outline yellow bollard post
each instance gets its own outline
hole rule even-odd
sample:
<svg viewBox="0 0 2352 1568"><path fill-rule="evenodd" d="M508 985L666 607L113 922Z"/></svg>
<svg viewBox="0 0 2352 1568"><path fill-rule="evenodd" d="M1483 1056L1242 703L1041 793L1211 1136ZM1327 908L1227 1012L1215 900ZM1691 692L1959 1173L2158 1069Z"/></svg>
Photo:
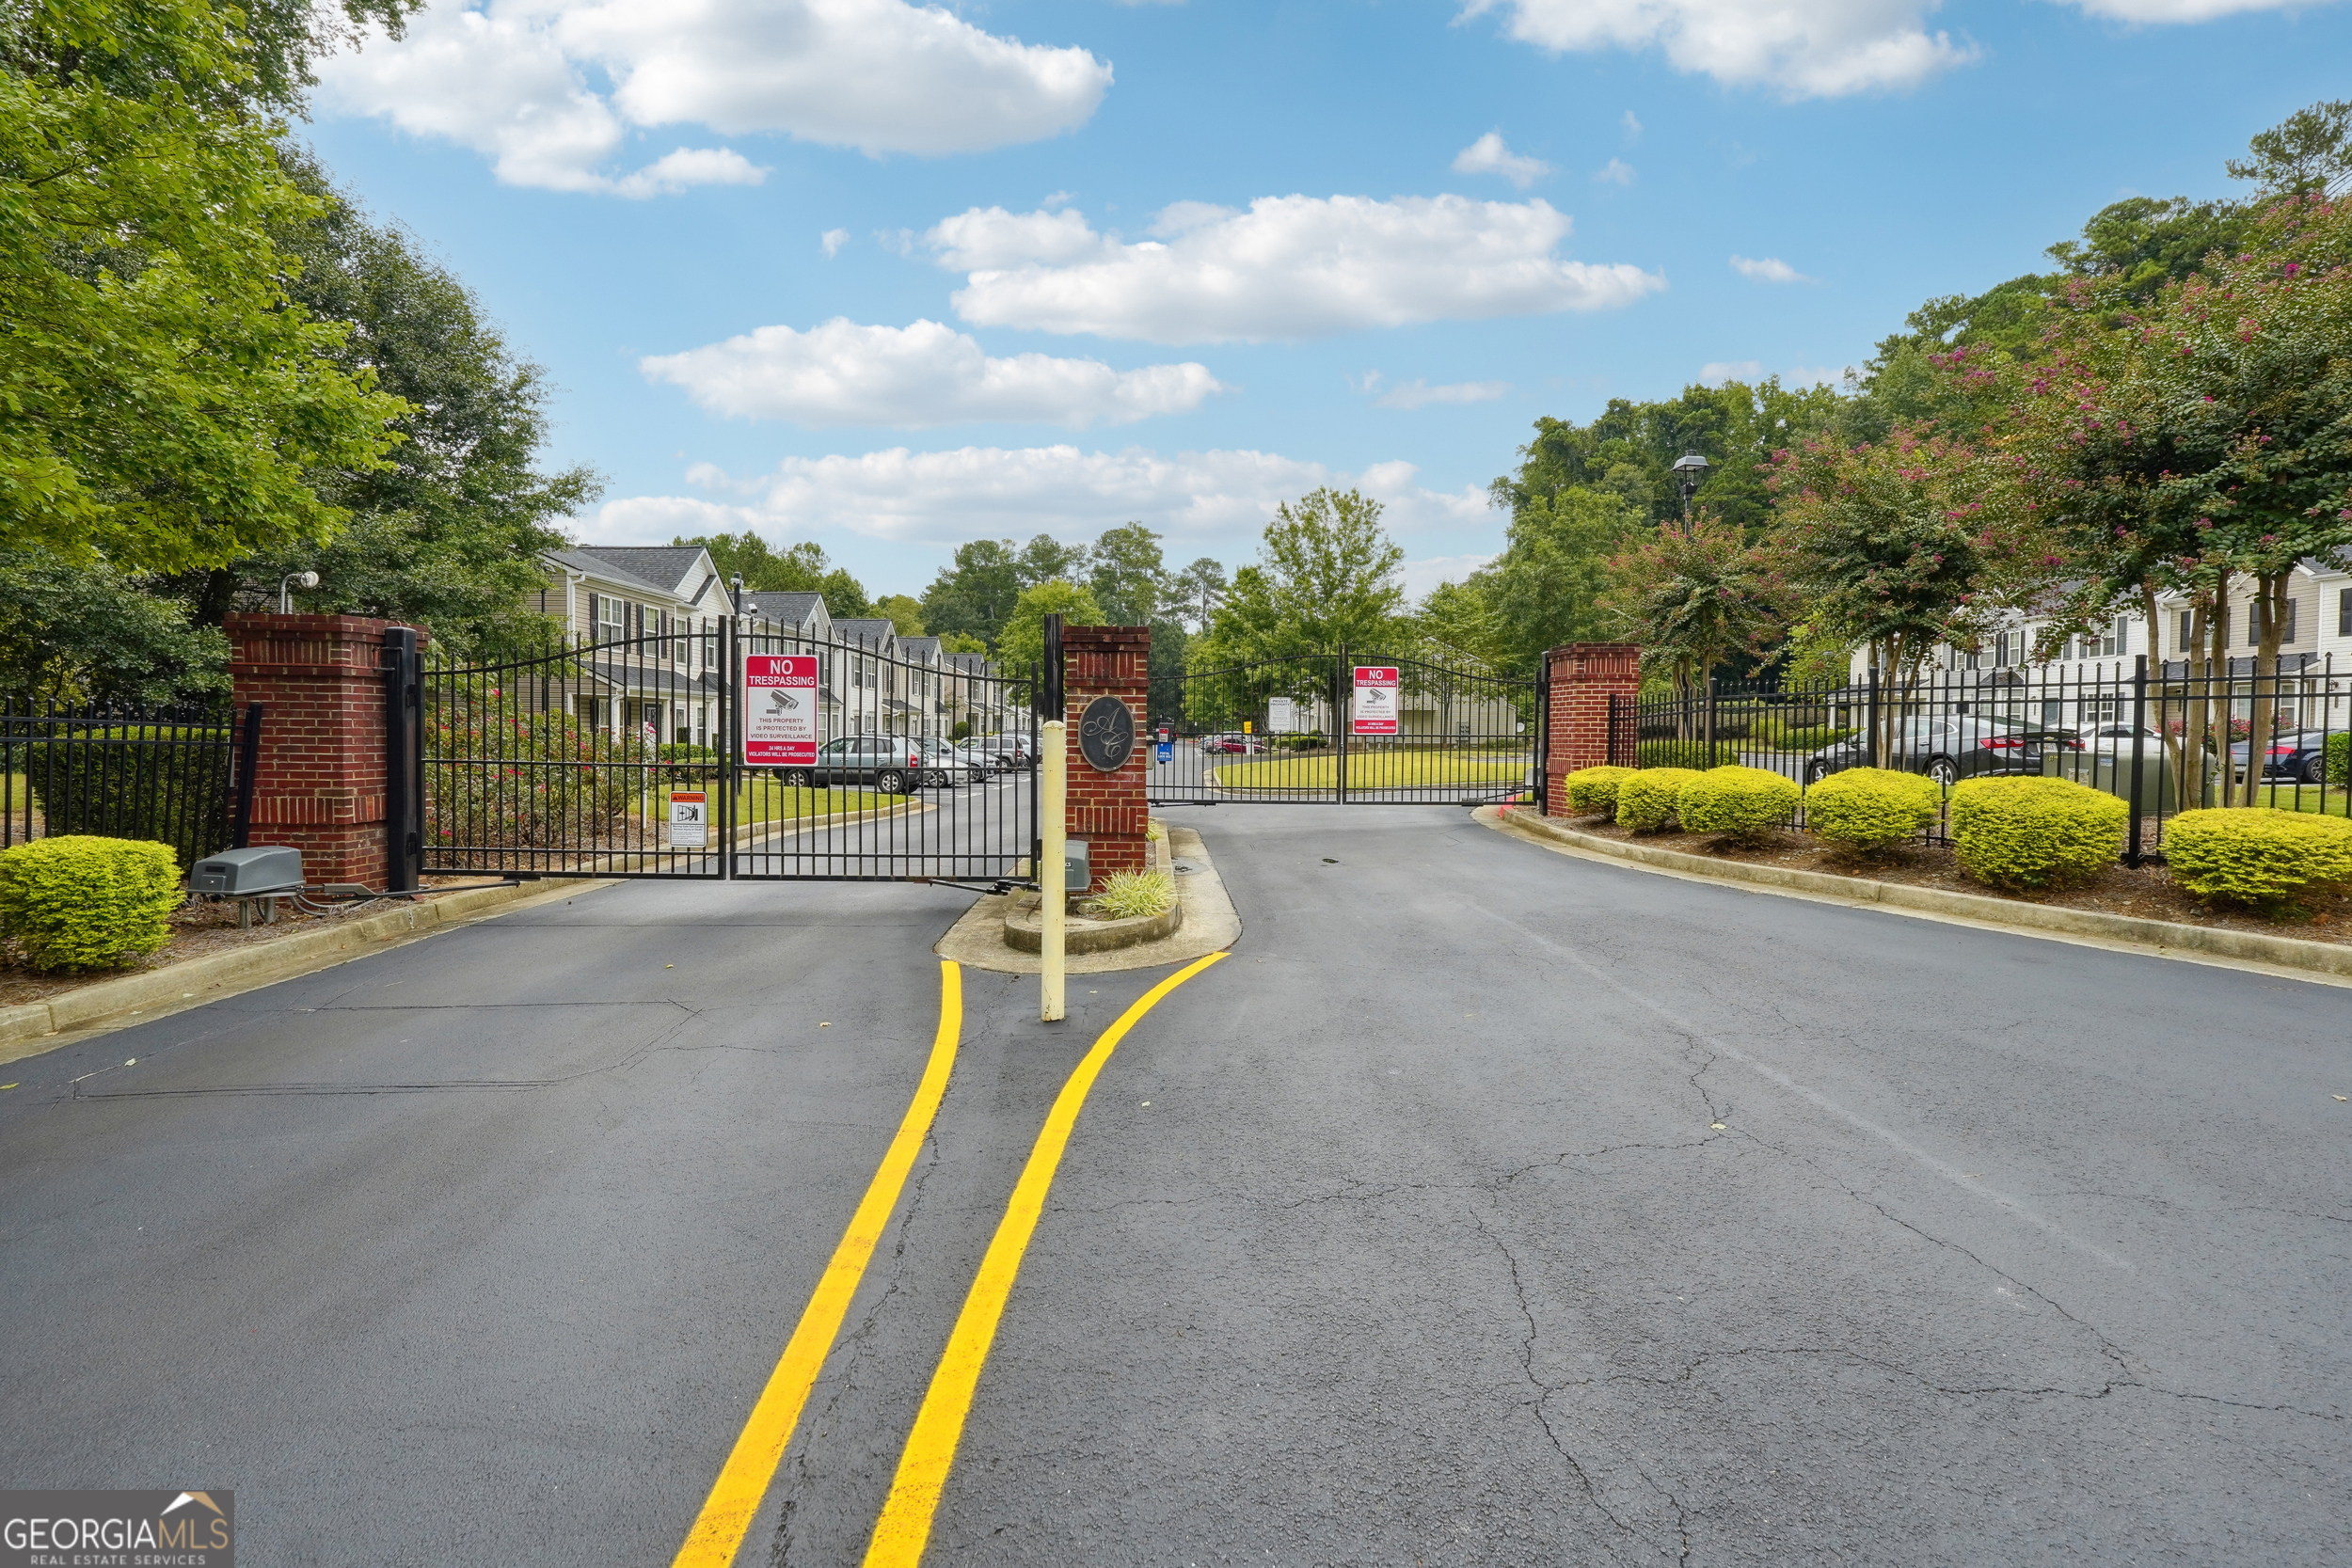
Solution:
<svg viewBox="0 0 2352 1568"><path fill-rule="evenodd" d="M1066 722L1057 719L1041 724L1040 812L1042 845L1038 878L1041 889L1041 1019L1057 1022L1065 1018L1065 935L1066 890L1063 885L1066 841Z"/></svg>

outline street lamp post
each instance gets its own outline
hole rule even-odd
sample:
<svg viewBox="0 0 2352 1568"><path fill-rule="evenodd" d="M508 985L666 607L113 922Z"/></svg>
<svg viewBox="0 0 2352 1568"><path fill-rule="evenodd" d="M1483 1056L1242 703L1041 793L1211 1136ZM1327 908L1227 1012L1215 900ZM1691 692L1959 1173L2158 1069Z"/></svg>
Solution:
<svg viewBox="0 0 2352 1568"><path fill-rule="evenodd" d="M1689 451L1673 465L1673 470L1679 485L1687 522L1690 515L1692 503L1695 492L1710 466L1707 458L1695 451Z"/></svg>
<svg viewBox="0 0 2352 1568"><path fill-rule="evenodd" d="M304 571L288 575L281 578L279 614L291 614L292 591L295 586L307 590L316 588L321 580L316 571Z"/></svg>

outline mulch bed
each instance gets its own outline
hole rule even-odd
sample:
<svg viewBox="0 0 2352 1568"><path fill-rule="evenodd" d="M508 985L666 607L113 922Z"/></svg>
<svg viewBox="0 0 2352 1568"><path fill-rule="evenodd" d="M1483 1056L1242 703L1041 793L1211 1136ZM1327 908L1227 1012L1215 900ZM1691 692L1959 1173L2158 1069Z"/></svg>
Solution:
<svg viewBox="0 0 2352 1568"><path fill-rule="evenodd" d="M2012 893L1976 880L1960 868L1950 847L1919 844L1897 848L1868 862L1797 832L1775 832L1756 848L1731 846L1710 835L1675 832L1636 834L1600 816L1562 819L1565 824L1593 836L1735 861L2148 919L2352 944L2352 890L2318 891L2306 896L2307 917L2273 920L2252 912L2204 905L2172 880L2166 866L2152 863L2136 869L2117 864L2083 882L2057 891Z"/></svg>
<svg viewBox="0 0 2352 1568"><path fill-rule="evenodd" d="M263 926L258 908L249 929L238 929L237 907L232 900L187 904L168 917L174 935L163 949L120 969L73 975L44 974L24 965L11 943L0 942L0 1007L40 1001L90 984L167 966L170 963L254 943L279 940L353 919L363 919L396 909L403 900L377 900L339 906L324 915L307 914L281 901L277 924ZM499 878L427 877L422 879L424 887L447 892L499 884Z"/></svg>

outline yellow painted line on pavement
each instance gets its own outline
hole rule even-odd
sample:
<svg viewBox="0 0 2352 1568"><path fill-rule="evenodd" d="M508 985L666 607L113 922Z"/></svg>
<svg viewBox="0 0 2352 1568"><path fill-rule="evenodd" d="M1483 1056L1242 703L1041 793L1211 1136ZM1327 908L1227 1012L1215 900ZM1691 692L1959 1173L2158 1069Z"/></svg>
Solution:
<svg viewBox="0 0 2352 1568"><path fill-rule="evenodd" d="M724 1568L730 1564L764 1497L874 1251L895 1209L908 1174L944 1096L958 1050L961 1022L960 970L954 961L941 960L940 1019L930 1058L905 1117L674 1562L674 1568Z"/></svg>
<svg viewBox="0 0 2352 1568"><path fill-rule="evenodd" d="M1208 955L1156 985L1106 1029L1065 1083L1044 1124L973 1283L918 1413L864 1560L866 1568L915 1568L923 1556L935 1513L994 1334L1068 1141L1091 1085L1120 1040L1155 1005L1185 981L1229 955L1222 951Z"/></svg>

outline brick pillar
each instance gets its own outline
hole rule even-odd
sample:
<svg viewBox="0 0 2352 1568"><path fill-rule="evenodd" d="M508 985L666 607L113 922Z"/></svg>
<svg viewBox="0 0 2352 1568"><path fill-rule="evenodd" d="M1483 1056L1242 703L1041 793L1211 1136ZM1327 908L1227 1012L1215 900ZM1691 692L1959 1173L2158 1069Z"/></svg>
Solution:
<svg viewBox="0 0 2352 1568"><path fill-rule="evenodd" d="M1147 840L1148 712L1150 634L1149 626L1068 626L1063 633L1068 759L1066 832L1089 840L1090 865L1097 887L1110 872L1145 870L1149 863ZM1086 760L1080 744L1081 718L1089 704L1106 694L1124 702L1133 719L1134 744L1124 765L1114 772L1101 772Z"/></svg>
<svg viewBox="0 0 2352 1568"><path fill-rule="evenodd" d="M234 704L261 704L264 710L251 817L251 842L300 847L306 879L312 883L356 883L380 890L387 884L386 800L387 690L381 644L391 621L333 614L239 613L227 617Z"/></svg>
<svg viewBox="0 0 2352 1568"><path fill-rule="evenodd" d="M1560 783L1566 772L1609 762L1609 707L1612 694L1631 700L1639 693L1639 648L1630 644L1578 643L1552 649L1547 656L1549 682L1546 793L1547 816L1567 816L1565 793Z"/></svg>

